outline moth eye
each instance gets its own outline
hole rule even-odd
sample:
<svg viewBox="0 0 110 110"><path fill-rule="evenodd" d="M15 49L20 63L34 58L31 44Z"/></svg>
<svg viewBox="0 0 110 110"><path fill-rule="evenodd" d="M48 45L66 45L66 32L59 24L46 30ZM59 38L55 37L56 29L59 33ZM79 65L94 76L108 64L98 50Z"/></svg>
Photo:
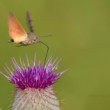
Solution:
<svg viewBox="0 0 110 110"><path fill-rule="evenodd" d="M12 40L11 38L11 42L14 42L13 38Z"/></svg>
<svg viewBox="0 0 110 110"><path fill-rule="evenodd" d="M12 39L11 38L8 42L8 43L13 42L15 41Z"/></svg>

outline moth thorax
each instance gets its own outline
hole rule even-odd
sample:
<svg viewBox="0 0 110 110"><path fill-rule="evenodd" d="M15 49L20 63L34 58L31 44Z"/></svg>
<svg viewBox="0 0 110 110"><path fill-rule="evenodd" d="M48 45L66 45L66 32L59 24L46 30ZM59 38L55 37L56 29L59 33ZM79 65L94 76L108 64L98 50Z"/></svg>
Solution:
<svg viewBox="0 0 110 110"><path fill-rule="evenodd" d="M32 32L28 33L28 39L33 43L38 43L40 40L36 34Z"/></svg>

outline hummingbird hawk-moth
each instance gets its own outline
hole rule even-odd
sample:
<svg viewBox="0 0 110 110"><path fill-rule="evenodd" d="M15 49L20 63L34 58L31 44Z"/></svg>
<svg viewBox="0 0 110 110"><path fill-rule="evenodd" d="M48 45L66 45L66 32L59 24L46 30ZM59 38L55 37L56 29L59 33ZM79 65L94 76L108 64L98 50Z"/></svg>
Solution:
<svg viewBox="0 0 110 110"><path fill-rule="evenodd" d="M23 46L30 45L36 43L41 43L47 47L46 58L45 56L44 65L47 57L47 56L49 48L46 44L41 41L40 40L38 36L34 33L34 31L32 23L31 17L29 12L27 12L27 19L30 30L30 33L26 33L26 32L22 26L17 19L16 16L15 17L13 13L9 13L8 20L9 32L9 36L10 34L11 40L8 42L13 42L21 44Z"/></svg>

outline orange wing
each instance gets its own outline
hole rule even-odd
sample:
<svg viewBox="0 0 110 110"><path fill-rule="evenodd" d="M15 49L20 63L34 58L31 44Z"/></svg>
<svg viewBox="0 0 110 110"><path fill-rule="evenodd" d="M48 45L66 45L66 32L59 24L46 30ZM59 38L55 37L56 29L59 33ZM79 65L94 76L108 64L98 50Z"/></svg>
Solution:
<svg viewBox="0 0 110 110"><path fill-rule="evenodd" d="M14 42L19 43L26 40L27 36L27 34L24 29L23 29L21 25L15 16L11 13L10 12L8 19L9 30L9 34L14 41Z"/></svg>

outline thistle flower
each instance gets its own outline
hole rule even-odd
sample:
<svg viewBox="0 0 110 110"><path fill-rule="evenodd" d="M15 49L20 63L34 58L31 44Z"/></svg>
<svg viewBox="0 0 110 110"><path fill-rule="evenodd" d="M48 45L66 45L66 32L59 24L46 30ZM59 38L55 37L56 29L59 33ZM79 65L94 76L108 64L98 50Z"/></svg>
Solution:
<svg viewBox="0 0 110 110"><path fill-rule="evenodd" d="M15 96L14 101L12 106L12 110L60 110L59 104L59 100L56 97L55 92L54 94L54 89L52 85L56 82L65 71L63 71L59 73L56 74L56 70L58 69L58 64L60 60L55 64L55 63L57 59L52 63L52 57L50 57L45 66L42 66L40 60L37 67L35 66L36 58L36 54L34 60L34 61L30 66L28 59L27 57L27 59L28 67L26 67L24 62L20 59L21 67L18 64L14 58L12 58L12 61L14 65L14 69L12 66L11 69L6 65L5 71L9 74L7 75L1 72L1 74L7 78L10 82L11 83L16 85L15 88Z"/></svg>

